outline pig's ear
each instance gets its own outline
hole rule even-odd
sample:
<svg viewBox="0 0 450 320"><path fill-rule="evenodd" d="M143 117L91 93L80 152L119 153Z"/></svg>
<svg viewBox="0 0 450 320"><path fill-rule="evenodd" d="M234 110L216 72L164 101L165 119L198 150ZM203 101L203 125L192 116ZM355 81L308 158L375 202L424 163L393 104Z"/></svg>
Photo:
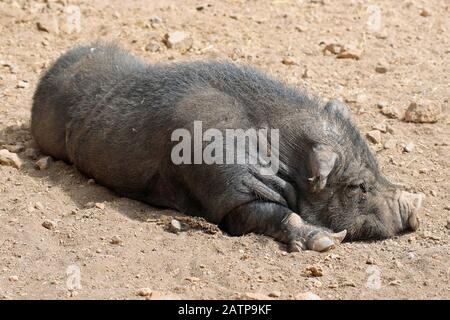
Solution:
<svg viewBox="0 0 450 320"><path fill-rule="evenodd" d="M310 185L310 190L313 192L318 192L324 188L327 182L328 177L335 165L338 157L336 153L332 151L330 147L322 144L317 144L311 150L309 167L310 171L310 178L308 178Z"/></svg>
<svg viewBox="0 0 450 320"><path fill-rule="evenodd" d="M351 117L351 112L348 106L346 105L342 102L336 99L330 99L324 107L324 109L328 112L333 113L337 113L341 114L343 118L348 119L352 118Z"/></svg>

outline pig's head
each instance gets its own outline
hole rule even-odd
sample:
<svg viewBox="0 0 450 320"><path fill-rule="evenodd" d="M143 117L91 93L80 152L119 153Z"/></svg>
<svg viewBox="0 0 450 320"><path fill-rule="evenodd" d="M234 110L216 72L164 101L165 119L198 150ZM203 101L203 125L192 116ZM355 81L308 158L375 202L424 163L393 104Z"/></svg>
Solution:
<svg viewBox="0 0 450 320"><path fill-rule="evenodd" d="M347 239L378 239L387 238L406 231L416 230L419 225L417 214L422 202L422 195L409 193L390 183L380 172L377 162L364 140L351 122L345 105L337 105L334 101L332 106L329 102L325 107L325 111L330 123L334 128L330 137L320 142L316 142L310 147L309 158L307 165L308 176L306 195L299 200L299 208L301 215L305 214L306 220L311 220L335 231L347 230Z"/></svg>

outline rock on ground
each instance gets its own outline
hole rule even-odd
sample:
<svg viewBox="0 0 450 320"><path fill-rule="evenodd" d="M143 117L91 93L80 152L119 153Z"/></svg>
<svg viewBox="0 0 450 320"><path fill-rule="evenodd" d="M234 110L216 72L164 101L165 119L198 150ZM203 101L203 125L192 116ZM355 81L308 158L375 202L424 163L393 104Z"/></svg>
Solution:
<svg viewBox="0 0 450 320"><path fill-rule="evenodd" d="M421 102L412 102L409 106L405 113L404 119L406 122L425 123L433 123L438 121L441 115L442 109L441 111L441 106L437 103L429 101L423 101Z"/></svg>
<svg viewBox="0 0 450 320"><path fill-rule="evenodd" d="M3 165L10 166L14 167L18 169L21 167L22 163L22 162L18 156L17 155L17 154L11 152L6 149L2 149L1 151L0 149L0 164Z"/></svg>
<svg viewBox="0 0 450 320"><path fill-rule="evenodd" d="M188 33L181 31L177 31L169 33L168 33L164 36L164 40L163 41L169 49L173 49L178 50L182 52L185 52L191 48L193 44L193 40L189 35Z"/></svg>

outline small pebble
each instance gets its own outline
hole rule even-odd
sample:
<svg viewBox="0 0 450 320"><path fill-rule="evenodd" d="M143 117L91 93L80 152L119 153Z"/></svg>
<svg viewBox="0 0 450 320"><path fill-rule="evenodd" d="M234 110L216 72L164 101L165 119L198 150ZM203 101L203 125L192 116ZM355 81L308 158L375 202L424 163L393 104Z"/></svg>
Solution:
<svg viewBox="0 0 450 320"><path fill-rule="evenodd" d="M386 133L387 131L387 127L386 123L382 122L380 123L378 123L373 126L372 129L377 130L383 133Z"/></svg>
<svg viewBox="0 0 450 320"><path fill-rule="evenodd" d="M9 277L9 281L13 282L17 282L19 280L18 276L14 275Z"/></svg>
<svg viewBox="0 0 450 320"><path fill-rule="evenodd" d="M401 280L397 279L390 281L388 284L392 286L400 286L402 282Z"/></svg>
<svg viewBox="0 0 450 320"><path fill-rule="evenodd" d="M111 244L116 245L120 244L122 241L120 237L116 235L112 237L110 241Z"/></svg>
<svg viewBox="0 0 450 320"><path fill-rule="evenodd" d="M388 70L386 66L382 65L378 65L375 67L375 71L378 73L383 74L387 72Z"/></svg>
<svg viewBox="0 0 450 320"><path fill-rule="evenodd" d="M28 81L24 80L20 80L19 82L18 80L17 88L24 89L28 87L29 85Z"/></svg>
<svg viewBox="0 0 450 320"><path fill-rule="evenodd" d="M425 17L431 16L430 15L430 14L426 9L422 9L420 13L420 16Z"/></svg>
<svg viewBox="0 0 450 320"><path fill-rule="evenodd" d="M344 50L337 54L337 58L340 59L350 59L359 60L361 56L361 51L359 50L353 49L344 49Z"/></svg>
<svg viewBox="0 0 450 320"><path fill-rule="evenodd" d="M187 277L184 279L193 283L201 281L200 280L200 278L196 277Z"/></svg>
<svg viewBox="0 0 450 320"><path fill-rule="evenodd" d="M274 291L270 292L268 296L270 297L277 298L281 296L281 292L279 291Z"/></svg>
<svg viewBox="0 0 450 320"><path fill-rule="evenodd" d="M137 295L140 296L144 297L151 296L152 294L152 290L149 288L142 288L137 291Z"/></svg>
<svg viewBox="0 0 450 320"><path fill-rule="evenodd" d="M389 105L387 105L383 107L382 106L380 112L384 115L390 118L394 119L398 119L402 118L402 112L397 107Z"/></svg>
<svg viewBox="0 0 450 320"><path fill-rule="evenodd" d="M281 62L283 63L281 64L288 65L296 65L296 62L290 57L286 57L284 58L283 58Z"/></svg>
<svg viewBox="0 0 450 320"><path fill-rule="evenodd" d="M404 151L410 153L413 151L415 146L414 143L410 142L411 143L407 143L404 148Z"/></svg>
<svg viewBox="0 0 450 320"><path fill-rule="evenodd" d="M43 227L47 229L51 230L55 229L57 224L56 223L56 222L49 220L45 220L42 224Z"/></svg>
<svg viewBox="0 0 450 320"><path fill-rule="evenodd" d="M59 32L59 28L58 21L55 16L43 15L36 24L37 30L49 33L58 34Z"/></svg>
<svg viewBox="0 0 450 320"><path fill-rule="evenodd" d="M40 158L35 164L36 166L39 170L44 170L48 169L52 161L52 158L49 156L48 156Z"/></svg>
<svg viewBox="0 0 450 320"><path fill-rule="evenodd" d="M177 219L172 219L169 226L169 231L176 234L181 231L182 228L181 225L180 221L176 220Z"/></svg>
<svg viewBox="0 0 450 320"><path fill-rule="evenodd" d="M409 106L405 113L404 118L405 122L424 123L433 123L438 121L441 116L442 110L441 106L437 103L430 101L424 101L426 100L418 102L412 102Z"/></svg>
<svg viewBox="0 0 450 320"><path fill-rule="evenodd" d="M105 208L105 204L103 203L95 203L95 207L101 210L104 210Z"/></svg>
<svg viewBox="0 0 450 320"><path fill-rule="evenodd" d="M382 133L378 130L372 130L367 133L367 137L371 142L376 144L380 143L382 139L381 134Z"/></svg>
<svg viewBox="0 0 450 320"><path fill-rule="evenodd" d="M311 275L315 277L319 277L323 276L323 271L321 267L319 266L310 266L306 268L306 272L307 270Z"/></svg>
<svg viewBox="0 0 450 320"><path fill-rule="evenodd" d="M41 202L36 202L34 206L35 209L40 210L44 210L45 207L44 206Z"/></svg>
<svg viewBox="0 0 450 320"><path fill-rule="evenodd" d="M192 47L193 43L193 39L190 37L188 33L181 31L177 31L165 34L163 42L164 42L169 49L175 49L184 52L188 50Z"/></svg>
<svg viewBox="0 0 450 320"><path fill-rule="evenodd" d="M21 167L22 163L17 154L13 153L6 149L2 149L1 151L0 149L0 165L12 166L13 167L18 169Z"/></svg>

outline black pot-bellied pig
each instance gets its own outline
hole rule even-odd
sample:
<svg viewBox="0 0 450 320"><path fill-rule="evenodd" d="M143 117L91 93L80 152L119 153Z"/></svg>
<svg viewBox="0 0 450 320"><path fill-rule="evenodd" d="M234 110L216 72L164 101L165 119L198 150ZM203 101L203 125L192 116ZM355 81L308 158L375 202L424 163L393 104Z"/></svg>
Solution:
<svg viewBox="0 0 450 320"><path fill-rule="evenodd" d="M194 62L148 65L111 44L95 43L90 45L76 47L60 57L41 79L34 96L31 124L32 135L42 152L74 164L81 172L121 194L156 206L172 208L186 214L204 217L232 235L241 235L252 232L268 235L288 245L289 250L309 249L323 252L345 239L380 239L418 228L417 212L421 203L421 196L402 191L383 177L372 153L350 119L350 113L346 106L334 99L325 104L250 67L223 62ZM236 142L243 133L245 144ZM259 144L265 134L267 145ZM254 136L260 139L255 150ZM246 161L238 161L239 151Z"/></svg>

